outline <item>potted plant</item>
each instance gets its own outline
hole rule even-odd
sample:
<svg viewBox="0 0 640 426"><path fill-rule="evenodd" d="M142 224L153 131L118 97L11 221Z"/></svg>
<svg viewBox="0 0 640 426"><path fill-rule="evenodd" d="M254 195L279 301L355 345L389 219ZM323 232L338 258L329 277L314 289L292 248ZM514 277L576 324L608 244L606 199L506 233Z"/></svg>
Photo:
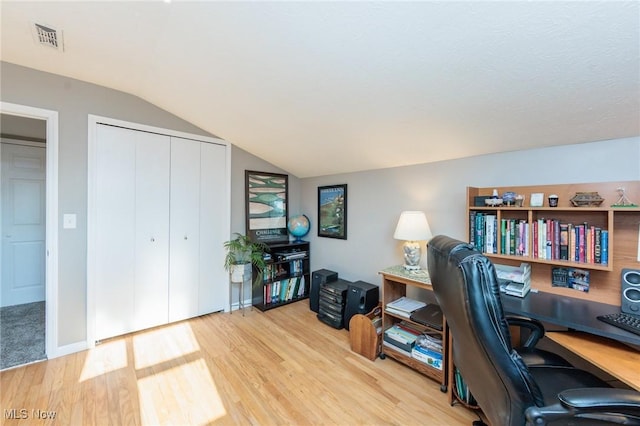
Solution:
<svg viewBox="0 0 640 426"><path fill-rule="evenodd" d="M235 238L224 243L224 246L227 252L225 258L224 268L231 273L231 278L233 282L243 282L244 275L251 270L251 266L255 267L257 271L261 274L266 265L264 254L268 250L268 246L264 243L260 242L254 242L246 235L234 232Z"/></svg>

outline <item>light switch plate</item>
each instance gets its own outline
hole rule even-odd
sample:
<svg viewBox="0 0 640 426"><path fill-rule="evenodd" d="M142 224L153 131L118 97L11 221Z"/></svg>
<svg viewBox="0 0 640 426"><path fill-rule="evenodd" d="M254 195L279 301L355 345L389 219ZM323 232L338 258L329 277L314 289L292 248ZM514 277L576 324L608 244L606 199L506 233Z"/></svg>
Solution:
<svg viewBox="0 0 640 426"><path fill-rule="evenodd" d="M66 229L75 229L76 227L76 214L64 214L63 217L63 228Z"/></svg>

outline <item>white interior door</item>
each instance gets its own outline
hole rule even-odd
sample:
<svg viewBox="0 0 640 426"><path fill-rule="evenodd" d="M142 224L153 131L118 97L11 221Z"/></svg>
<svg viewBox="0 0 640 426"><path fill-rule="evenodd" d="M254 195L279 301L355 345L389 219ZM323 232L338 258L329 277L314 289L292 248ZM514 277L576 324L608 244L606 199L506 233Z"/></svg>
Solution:
<svg viewBox="0 0 640 426"><path fill-rule="evenodd" d="M171 162L170 241L169 321L177 321L198 315L199 261L200 229L200 150L201 142L178 138L172 138L171 147Z"/></svg>
<svg viewBox="0 0 640 426"><path fill-rule="evenodd" d="M45 274L46 188L45 182L46 170L46 149L41 147L1 143L1 147L2 215L2 285L0 306L8 306L45 300Z"/></svg>
<svg viewBox="0 0 640 426"><path fill-rule="evenodd" d="M200 258L198 310L198 315L219 311L225 308L228 295L228 275L219 259L224 259L225 253L223 242L228 240L228 230L225 220L228 214L229 207L227 202L226 181L228 173L226 165L226 146L210 143L201 143L200 208ZM251 294L251 288L243 294Z"/></svg>
<svg viewBox="0 0 640 426"><path fill-rule="evenodd" d="M98 340L166 323L168 316L168 302L169 192L170 137L105 125L97 125L96 152L96 231L95 302L96 339Z"/></svg>
<svg viewBox="0 0 640 426"><path fill-rule="evenodd" d="M169 236L169 204L170 138L167 136L131 130L137 135L136 154L136 162L135 241L135 261L134 328L138 330L168 323L168 280Z"/></svg>
<svg viewBox="0 0 640 426"><path fill-rule="evenodd" d="M98 125L96 143L96 205L95 234L96 238L95 251L95 319L96 341L132 331L134 327L133 323L134 307L133 288L135 281L135 194L135 140L128 130L110 126Z"/></svg>

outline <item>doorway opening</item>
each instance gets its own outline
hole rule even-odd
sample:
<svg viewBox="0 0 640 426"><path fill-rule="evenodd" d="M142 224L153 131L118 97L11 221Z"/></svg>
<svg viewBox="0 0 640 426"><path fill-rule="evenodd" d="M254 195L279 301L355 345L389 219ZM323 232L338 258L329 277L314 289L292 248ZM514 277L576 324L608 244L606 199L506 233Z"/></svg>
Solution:
<svg viewBox="0 0 640 426"><path fill-rule="evenodd" d="M57 356L56 342L57 282L57 137L58 118L57 112L2 102L0 106L1 131L0 160L0 179L2 194L0 205L0 222L2 229L0 251L2 270L0 277L0 332L2 336L0 369L5 369Z"/></svg>

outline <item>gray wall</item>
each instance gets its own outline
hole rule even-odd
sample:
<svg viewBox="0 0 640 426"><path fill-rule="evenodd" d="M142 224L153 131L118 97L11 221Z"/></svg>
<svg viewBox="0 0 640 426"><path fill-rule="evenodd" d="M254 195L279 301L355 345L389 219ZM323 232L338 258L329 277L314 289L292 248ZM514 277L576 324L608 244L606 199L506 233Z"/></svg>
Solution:
<svg viewBox="0 0 640 426"><path fill-rule="evenodd" d="M0 61L0 100L6 102L57 111L59 115L59 219L58 326L58 347L86 341L87 236L87 162L88 114L96 115L206 136L213 136L183 120L135 96L77 80L46 73ZM232 231L244 232L244 167L266 171L283 172L268 163L232 146ZM63 213L77 213L77 230L63 229L61 224ZM293 206L298 206L299 182L290 176L291 185L294 190L290 198Z"/></svg>
<svg viewBox="0 0 640 426"><path fill-rule="evenodd" d="M401 242L393 239L393 233L400 212L404 210L422 210L426 212L433 232L464 238L466 231L466 186L506 186L582 182L640 180L640 138L625 139L490 155L429 164L304 179L289 176L289 211L308 214L312 222L312 230L306 238L311 241L312 269L328 268L338 271L341 277L350 280L363 280L376 284L381 281L376 272L387 266L402 263ZM75 80L44 73L2 62L0 92L2 101L59 111L59 132L60 161L59 194L59 214L73 212L78 214L78 229L72 231L59 228L60 249L59 286L59 346L84 341L86 332L86 264L87 154L87 114L93 114L165 128L210 136L202 130L134 96ZM323 185L348 183L348 240L339 240L317 237L317 187ZM232 147L232 177L231 232L245 232L244 169L287 173L237 147Z"/></svg>
<svg viewBox="0 0 640 426"><path fill-rule="evenodd" d="M362 280L379 285L381 280L377 272L386 267L403 263L401 242L392 238L400 213L405 210L425 210L433 235L446 234L461 239L466 238L466 187L519 186L570 183L640 180L640 137L631 138L473 157L436 163L304 179L301 186L302 208L312 221L312 229L307 239L311 242L312 270L324 268L337 271L340 277L351 281ZM347 241L317 237L317 186L344 183L348 184L348 237ZM612 198L618 194L601 194ZM420 264L426 267L424 256Z"/></svg>

